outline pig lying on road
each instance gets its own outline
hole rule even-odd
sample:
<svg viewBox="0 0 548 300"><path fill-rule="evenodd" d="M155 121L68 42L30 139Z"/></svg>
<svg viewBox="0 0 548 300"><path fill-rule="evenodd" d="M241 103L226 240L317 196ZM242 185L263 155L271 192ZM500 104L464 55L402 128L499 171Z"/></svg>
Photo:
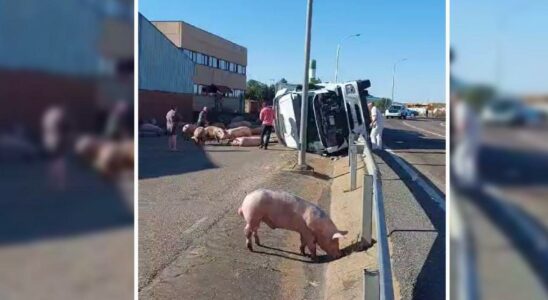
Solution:
<svg viewBox="0 0 548 300"><path fill-rule="evenodd" d="M248 127L242 126L240 127L234 128L227 130L227 133L230 140L232 140L239 137L244 137L251 136L251 129Z"/></svg>
<svg viewBox="0 0 548 300"><path fill-rule="evenodd" d="M329 255L336 259L343 255L339 247L339 239L344 237L347 232L338 230L335 225L326 213L319 207L301 198L285 192L262 189L258 189L250 193L245 197L241 206L238 210L238 214L244 217L246 224L244 231L246 238L246 244L249 250L253 251L251 240L251 236L253 233L256 245L260 245L258 234L258 229L261 221L273 229L280 228L298 232L301 237L301 241L300 252L305 255L305 246L309 249L312 259L316 259L316 243Z"/></svg>

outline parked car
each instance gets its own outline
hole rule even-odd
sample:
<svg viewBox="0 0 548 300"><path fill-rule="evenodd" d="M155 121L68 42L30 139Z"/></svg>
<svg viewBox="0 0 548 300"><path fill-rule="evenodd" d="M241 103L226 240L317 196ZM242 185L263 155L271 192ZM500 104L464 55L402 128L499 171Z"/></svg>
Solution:
<svg viewBox="0 0 548 300"><path fill-rule="evenodd" d="M529 125L538 123L542 121L542 117L541 113L525 105L517 99L507 98L502 99L493 100L485 106L481 114L482 121L487 124L512 125L522 125L526 124Z"/></svg>
<svg viewBox="0 0 548 300"><path fill-rule="evenodd" d="M407 108L402 104L392 104L385 112L385 117L388 118L398 118L403 119L405 116L405 111Z"/></svg>
<svg viewBox="0 0 548 300"><path fill-rule="evenodd" d="M403 114L403 118L408 119L415 118L420 114L417 111L411 110L407 108L405 108Z"/></svg>

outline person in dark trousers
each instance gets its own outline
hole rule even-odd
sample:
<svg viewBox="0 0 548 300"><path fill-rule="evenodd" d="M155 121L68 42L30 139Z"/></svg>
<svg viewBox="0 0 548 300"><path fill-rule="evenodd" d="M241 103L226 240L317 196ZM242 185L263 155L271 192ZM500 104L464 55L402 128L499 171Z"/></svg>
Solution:
<svg viewBox="0 0 548 300"><path fill-rule="evenodd" d="M262 122L261 144L260 144L259 148L263 148L266 150L268 147L268 145L273 128L275 116L273 108L267 102L263 102L263 107L260 113L259 117Z"/></svg>
<svg viewBox="0 0 548 300"><path fill-rule="evenodd" d="M205 127L208 123L207 116L207 107L203 107L202 112L201 110L198 117L197 126Z"/></svg>

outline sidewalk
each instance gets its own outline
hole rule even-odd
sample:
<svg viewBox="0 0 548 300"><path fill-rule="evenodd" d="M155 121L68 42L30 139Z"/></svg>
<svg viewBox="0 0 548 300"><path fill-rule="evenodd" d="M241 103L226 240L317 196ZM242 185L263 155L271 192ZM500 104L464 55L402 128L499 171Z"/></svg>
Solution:
<svg viewBox="0 0 548 300"><path fill-rule="evenodd" d="M349 230L346 239L342 240L340 245L341 249L349 248L353 249L361 239L362 215L362 202L364 166L362 161L358 158L357 189L353 191L349 191L350 185L350 175L349 171L348 158L344 158L334 162L332 176L330 214L331 217L340 230ZM326 299L363 299L363 269L377 270L377 255L376 243L366 251L354 252L328 264L326 271L325 280L326 284L324 293Z"/></svg>

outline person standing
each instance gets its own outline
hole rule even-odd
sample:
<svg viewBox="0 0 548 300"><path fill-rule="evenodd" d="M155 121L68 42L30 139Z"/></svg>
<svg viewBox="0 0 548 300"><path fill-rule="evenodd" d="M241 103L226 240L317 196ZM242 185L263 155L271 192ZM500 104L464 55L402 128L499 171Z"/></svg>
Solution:
<svg viewBox="0 0 548 300"><path fill-rule="evenodd" d="M205 106L200 112L198 118L197 125L201 127L205 127L208 124L207 115L208 108Z"/></svg>
<svg viewBox="0 0 548 300"><path fill-rule="evenodd" d="M270 103L264 102L263 107L260 112L259 118L262 122L261 142L259 148L267 150L270 138L273 128L275 116L272 106L268 104Z"/></svg>
<svg viewBox="0 0 548 300"><path fill-rule="evenodd" d="M176 126L177 106L176 108L175 106L170 109L166 115L166 126L168 137L168 149L171 151L177 151L177 133Z"/></svg>
<svg viewBox="0 0 548 300"><path fill-rule="evenodd" d="M47 152L50 161L48 178L52 181L52 185L59 190L65 190L67 181L66 151L68 147L69 133L69 124L66 110L61 106L51 106L44 113L42 121L42 135L44 148Z"/></svg>
<svg viewBox="0 0 548 300"><path fill-rule="evenodd" d="M384 122L382 114L379 111L374 104L371 102L367 104L371 112L371 132L370 136L373 150L377 149L381 150L383 149L382 140L382 135L384 127Z"/></svg>

